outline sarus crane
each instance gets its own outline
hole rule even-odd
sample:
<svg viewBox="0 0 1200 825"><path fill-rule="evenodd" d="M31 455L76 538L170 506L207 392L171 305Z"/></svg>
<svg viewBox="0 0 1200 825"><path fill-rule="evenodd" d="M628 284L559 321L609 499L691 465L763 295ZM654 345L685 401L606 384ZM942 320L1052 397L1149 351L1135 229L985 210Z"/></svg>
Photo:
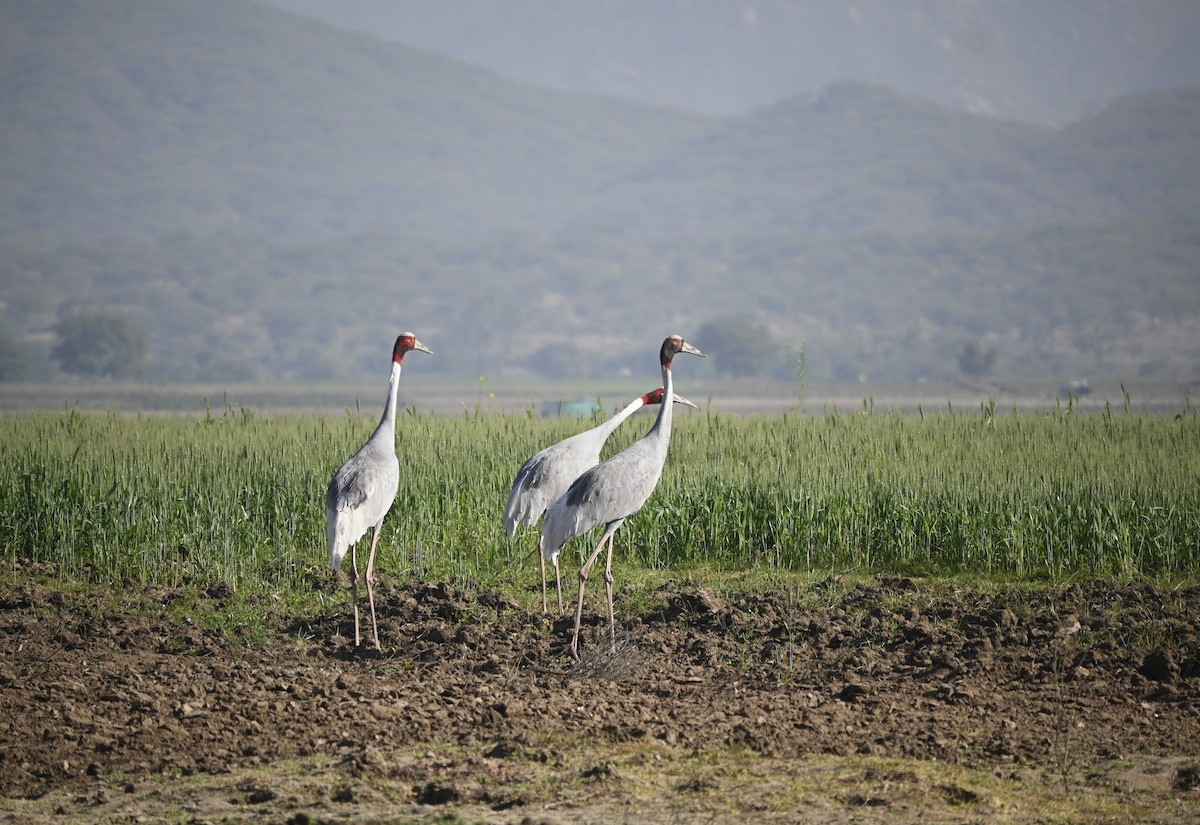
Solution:
<svg viewBox="0 0 1200 825"><path fill-rule="evenodd" d="M512 539L519 524L534 525L543 515L548 505L567 491L571 483L585 471L599 463L602 448L609 437L623 421L643 406L661 404L665 389L660 387L637 398L606 421L588 430L569 437L540 451L525 461L517 473L512 485L505 510L504 521L508 538ZM539 558L541 566L542 600L543 614L548 613L547 600L546 556L539 540ZM555 573L559 615L563 613L559 556L556 551L550 558ZM674 395L674 402L695 408L695 404L682 396Z"/></svg>
<svg viewBox="0 0 1200 825"><path fill-rule="evenodd" d="M578 642L587 576L606 543L608 548L605 572L606 590L612 649L616 650L615 623L613 604L612 547L614 534L625 520L640 510L656 488L664 466L670 440L673 403L672 358L681 352L704 357L703 353L677 334L664 339L660 352L664 397L654 424L643 437L625 449L586 471L573 482L565 493L550 505L543 521L541 540L544 558L555 559L568 540L585 533L601 523L607 525L598 543L579 571L579 593L570 653L578 661Z"/></svg>
<svg viewBox="0 0 1200 825"><path fill-rule="evenodd" d="M395 447L395 426L398 386L404 354L413 350L434 354L410 332L402 332L395 341L386 402L379 424L363 446L335 473L328 486L325 499L327 522L328 549L333 570L337 572L348 549L351 553L351 583L355 630L355 646L361 645L358 599L358 573L355 547L369 529L373 529L370 551L365 576L372 623L372 636L376 649L380 649L373 595L373 565L382 523L394 500L399 486L400 469Z"/></svg>

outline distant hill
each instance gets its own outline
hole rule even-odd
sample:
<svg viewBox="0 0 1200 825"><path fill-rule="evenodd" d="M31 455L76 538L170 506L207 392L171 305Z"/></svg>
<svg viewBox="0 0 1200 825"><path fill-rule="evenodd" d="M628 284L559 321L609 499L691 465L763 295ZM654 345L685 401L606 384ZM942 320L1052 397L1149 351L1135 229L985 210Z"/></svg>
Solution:
<svg viewBox="0 0 1200 825"><path fill-rule="evenodd" d="M921 0L808 0L804 2L648 2L637 0L574 3L557 0L458 0L452 3L430 0L264 0L272 5L386 39L417 46L544 87L606 95L713 114L740 114L800 94L815 94L832 82L847 80L886 85L906 94L979 115L1060 126L1096 113L1118 97L1200 83L1200 5L1191 0L1089 0L1085 2Z"/></svg>
<svg viewBox="0 0 1200 825"><path fill-rule="evenodd" d="M1193 89L1156 93L1122 101L1098 115L1061 131L968 115L900 95L883 88L841 82L814 98L794 98L730 121L639 166L609 190L588 219L628 225L659 232L709 232L723 234L796 229L827 233L885 230L903 232L1036 226L1059 221L1074 222L1137 214L1200 213L1200 91Z"/></svg>
<svg viewBox="0 0 1200 825"><path fill-rule="evenodd" d="M636 232L741 234L746 232L983 229L1195 209L1200 188L1200 98L1195 92L1159 93L1111 109L1060 132L964 114L876 87L838 83L816 97L796 97L737 118L706 118L599 98L537 90L418 50L348 33L241 0L56 0L8 4L0 45L0 239L34 239L40 243L109 235L152 237L182 231L246 230L287 237L381 231L449 235L512 231L556 232L583 226L610 225Z"/></svg>
<svg viewBox="0 0 1200 825"><path fill-rule="evenodd" d="M1061 129L984 117L862 83L838 83L737 116L717 117L531 87L421 50L341 30L246 0L0 0L0 351L10 363L35 362L42 377L57 377L49 356L56 319L79 310L104 310L126 316L147 334L154 380L373 376L399 326L415 329L439 354L429 374L608 375L639 371L656 337L732 316L763 323L776 339L780 375L804 341L812 378L955 376L957 352L969 341L996 350L997 372L1043 376L1104 370L1192 376L1200 371L1200 94L1189 87L1129 97Z"/></svg>
<svg viewBox="0 0 1200 825"><path fill-rule="evenodd" d="M561 215L562 205L603 184L615 166L675 143L708 124L702 118L626 104L538 90L420 51L352 34L240 0L54 0L30 3L6 1L0 29L0 238L35 238L42 242L101 235L147 236L244 228L279 235L335 234L375 229L444 234L539 227Z"/></svg>

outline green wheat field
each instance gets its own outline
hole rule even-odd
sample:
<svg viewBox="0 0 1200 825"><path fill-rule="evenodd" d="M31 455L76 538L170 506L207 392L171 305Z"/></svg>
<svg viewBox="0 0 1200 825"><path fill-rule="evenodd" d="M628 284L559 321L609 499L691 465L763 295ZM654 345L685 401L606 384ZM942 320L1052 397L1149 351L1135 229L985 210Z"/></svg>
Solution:
<svg viewBox="0 0 1200 825"><path fill-rule="evenodd" d="M1200 570L1200 418L1193 407L1173 415L1114 411L999 414L987 405L974 411L915 415L871 412L739 416L700 411L677 415L668 463L656 495L617 533L616 577L743 576L760 580L787 575L887 574L1011 581L1063 581L1082 578L1192 580ZM377 420L373 415L258 414L231 409L220 415L188 416L67 411L0 415L0 528L10 576L29 563L50 562L63 578L101 583L137 582L173 586L222 582L244 591L302 591L305 580L327 569L323 497L331 473L366 439ZM400 492L384 526L377 565L379 578L436 577L476 586L498 587L530 599L537 587L536 532L523 527L511 545L502 527L502 510L513 476L525 457L593 422L477 409L455 416L402 412L396 430L402 473ZM623 425L605 449L608 456L645 432L653 417L642 413ZM599 535L569 544L563 556L568 576Z"/></svg>

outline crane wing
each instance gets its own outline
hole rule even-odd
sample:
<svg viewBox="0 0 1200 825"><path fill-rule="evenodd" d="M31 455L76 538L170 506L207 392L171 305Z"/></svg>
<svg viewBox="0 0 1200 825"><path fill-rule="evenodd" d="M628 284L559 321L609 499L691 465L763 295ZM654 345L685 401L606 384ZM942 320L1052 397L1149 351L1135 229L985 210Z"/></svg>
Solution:
<svg viewBox="0 0 1200 825"><path fill-rule="evenodd" d="M643 506L655 489L662 470L662 464L651 450L641 448L639 441L626 450L589 469L576 479L559 501L571 515L568 520L573 522L569 536L581 535L601 523L608 523L631 516Z"/></svg>
<svg viewBox="0 0 1200 825"><path fill-rule="evenodd" d="M357 509L367 501L375 485L369 467L353 467L345 466L332 479L327 491L326 504L328 511L335 512Z"/></svg>
<svg viewBox="0 0 1200 825"><path fill-rule="evenodd" d="M379 524L390 508L397 491L399 479L399 467L396 459L378 461L361 459L361 453L348 461L331 479L326 496L327 531L330 555L335 571L349 546L354 544L373 526Z"/></svg>
<svg viewBox="0 0 1200 825"><path fill-rule="evenodd" d="M381 511L374 518L379 517L389 509L397 491L399 476L398 462L394 457L390 460L360 460L361 453L348 461L334 476L327 489L326 504L327 512L334 513L357 510L364 507Z"/></svg>
<svg viewBox="0 0 1200 825"><path fill-rule="evenodd" d="M510 539L514 534L517 523L533 523L540 516L545 504L535 492L543 482L544 476L542 469L545 463L545 451L533 456L524 463L515 477L505 509L505 526Z"/></svg>
<svg viewBox="0 0 1200 825"><path fill-rule="evenodd" d="M598 450L592 448L591 444L577 435L539 452L525 462L518 472L512 486L505 513L505 524L511 537L518 523L533 524L540 518L549 504L563 494L574 480L583 472L599 461Z"/></svg>

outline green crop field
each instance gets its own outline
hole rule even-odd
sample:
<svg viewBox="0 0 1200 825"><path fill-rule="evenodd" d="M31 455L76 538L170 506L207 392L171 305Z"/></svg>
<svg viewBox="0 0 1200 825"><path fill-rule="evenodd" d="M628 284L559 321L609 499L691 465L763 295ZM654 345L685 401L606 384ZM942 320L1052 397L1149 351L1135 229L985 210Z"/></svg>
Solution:
<svg viewBox="0 0 1200 825"><path fill-rule="evenodd" d="M1115 411L998 414L988 409L920 415L874 412L740 416L703 412L677 415L668 465L655 496L616 536L617 581L635 576L868 574L1060 581L1081 578L1189 580L1200 574L1200 417L1192 407L1175 416ZM323 497L330 475L374 429L375 417L228 412L198 417L77 412L8 414L0 418L0 554L16 563L51 562L66 577L116 584L126 580L171 585L224 582L240 590L291 591L326 567ZM382 577L438 577L531 595L537 580L536 533L524 527L511 547L500 523L508 488L521 461L542 447L589 426L591 422L477 411L455 416L401 414L397 427L402 469L401 491L385 523L378 564ZM606 455L641 436L653 418L643 414L626 423L610 442ZM564 553L565 573L571 574L598 534L575 540Z"/></svg>

